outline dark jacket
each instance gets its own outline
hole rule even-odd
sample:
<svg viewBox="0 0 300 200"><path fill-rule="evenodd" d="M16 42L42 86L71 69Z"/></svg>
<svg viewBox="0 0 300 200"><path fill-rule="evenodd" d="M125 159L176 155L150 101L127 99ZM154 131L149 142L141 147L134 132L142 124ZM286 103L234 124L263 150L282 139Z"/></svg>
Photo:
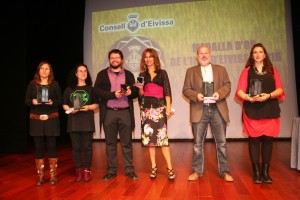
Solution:
<svg viewBox="0 0 300 200"><path fill-rule="evenodd" d="M107 101L111 99L116 99L115 95L115 91L111 92L111 85L107 70L109 69L107 66L107 68L100 71L97 75L96 80L94 86L96 94L99 98L100 104L100 131L103 124L106 115L107 109ZM128 101L130 109L131 119L131 123L132 131L134 131L135 127L134 110L133 103L133 99L137 98L139 95L139 90L136 86L132 86L135 84L135 79L133 74L128 70L124 69L125 71L125 79L126 83L125 84L129 85L131 90L131 95L128 96Z"/></svg>

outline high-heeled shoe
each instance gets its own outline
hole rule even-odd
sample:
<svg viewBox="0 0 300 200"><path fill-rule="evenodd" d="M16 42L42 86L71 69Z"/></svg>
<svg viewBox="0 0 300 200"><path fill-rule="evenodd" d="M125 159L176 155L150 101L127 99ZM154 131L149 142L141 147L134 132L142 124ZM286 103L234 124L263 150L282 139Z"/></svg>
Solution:
<svg viewBox="0 0 300 200"><path fill-rule="evenodd" d="M155 179L157 176L157 166L153 168L152 168L150 172L150 177L151 179Z"/></svg>
<svg viewBox="0 0 300 200"><path fill-rule="evenodd" d="M171 169L167 168L168 174L168 179L170 180L174 180L175 178L175 174L173 170L174 169Z"/></svg>

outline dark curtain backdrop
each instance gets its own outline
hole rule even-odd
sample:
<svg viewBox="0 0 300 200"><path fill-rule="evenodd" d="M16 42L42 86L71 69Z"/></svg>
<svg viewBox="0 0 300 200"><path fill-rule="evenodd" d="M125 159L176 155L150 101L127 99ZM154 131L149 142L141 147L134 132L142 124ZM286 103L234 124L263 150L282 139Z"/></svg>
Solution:
<svg viewBox="0 0 300 200"><path fill-rule="evenodd" d="M32 137L29 136L28 129L28 108L24 105L25 94L28 82L32 79L38 64L43 60L49 61L52 65L55 77L64 91L66 85L66 81L69 71L78 63L83 61L83 34L84 22L85 0L79 0L78 1L66 0L62 1L58 0L34 0L21 3L17 1L9 1L5 4L9 7L2 6L1 23L1 32L5 34L2 39L4 46L2 46L2 58L5 62L2 66L2 79L4 91L2 94L2 101L5 113L2 117L1 125L5 127L1 129L0 150L1 153L27 153L32 142ZM68 140L69 136L66 132L66 116L60 107L61 125L61 136L58 140Z"/></svg>
<svg viewBox="0 0 300 200"><path fill-rule="evenodd" d="M300 113L300 77L299 79L300 73L300 43L299 36L300 38L300 33L299 28L300 30L299 19L300 13L297 6L296 5L297 1L291 0L291 8L292 14L291 12L292 18L293 37L294 51L294 61L296 82L297 94L294 95L295 98L297 98L298 106L298 117Z"/></svg>
<svg viewBox="0 0 300 200"><path fill-rule="evenodd" d="M39 62L43 60L48 60L53 66L56 79L60 84L63 91L66 86L66 80L70 69L79 62L83 62L83 39L84 17L85 4L84 0L75 1L69 0L62 1L58 0L34 0L21 3L10 1L6 1L6 7L2 6L1 18L2 44L2 55L1 57L3 61L1 70L2 80L2 105L5 115L2 115L1 130L0 149L0 153L27 153L30 145L32 145L32 139L28 133L28 109L24 104L25 92L29 81L31 80ZM300 69L296 67L300 65L299 44L299 21L296 20L299 15L297 10L296 1L292 1L293 36L294 44L294 51L297 88L296 98L300 99L300 80L297 78L300 73ZM66 117L61 108L61 135L58 140L61 141L69 140L69 136L66 132Z"/></svg>

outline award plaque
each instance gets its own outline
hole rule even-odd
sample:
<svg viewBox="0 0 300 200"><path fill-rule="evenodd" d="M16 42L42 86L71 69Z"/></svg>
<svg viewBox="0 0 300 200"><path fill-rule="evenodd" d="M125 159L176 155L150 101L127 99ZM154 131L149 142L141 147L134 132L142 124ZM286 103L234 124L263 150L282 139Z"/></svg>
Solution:
<svg viewBox="0 0 300 200"><path fill-rule="evenodd" d="M144 77L137 77L137 84L143 84L144 82Z"/></svg>
<svg viewBox="0 0 300 200"><path fill-rule="evenodd" d="M258 95L262 93L262 81L258 79L250 79L250 83L249 92L250 96L253 96L251 97Z"/></svg>
<svg viewBox="0 0 300 200"><path fill-rule="evenodd" d="M49 102L49 88L48 86L40 85L38 86L37 87L37 99L38 103L45 103Z"/></svg>
<svg viewBox="0 0 300 200"><path fill-rule="evenodd" d="M72 97L73 101L73 106L74 110L80 110L84 104L83 99L80 93L74 93Z"/></svg>
<svg viewBox="0 0 300 200"><path fill-rule="evenodd" d="M120 87L121 87L121 91L122 93L126 93L127 89L127 86L129 85L125 84L121 84Z"/></svg>
<svg viewBox="0 0 300 200"><path fill-rule="evenodd" d="M213 82L202 82L202 93L204 96L205 97L212 97L214 93L214 87Z"/></svg>

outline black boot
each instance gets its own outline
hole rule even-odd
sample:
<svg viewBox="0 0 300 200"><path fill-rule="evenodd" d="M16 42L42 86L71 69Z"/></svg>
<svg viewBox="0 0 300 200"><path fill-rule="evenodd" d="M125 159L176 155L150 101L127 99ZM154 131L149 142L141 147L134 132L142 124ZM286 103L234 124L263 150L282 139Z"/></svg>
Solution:
<svg viewBox="0 0 300 200"><path fill-rule="evenodd" d="M268 183L272 183L272 180L270 176L269 175L269 166L271 165L267 164L264 164L263 162L262 167L262 169L261 174L263 182Z"/></svg>
<svg viewBox="0 0 300 200"><path fill-rule="evenodd" d="M261 181L260 168L260 164L253 164L253 181L255 184L259 184L263 181Z"/></svg>

